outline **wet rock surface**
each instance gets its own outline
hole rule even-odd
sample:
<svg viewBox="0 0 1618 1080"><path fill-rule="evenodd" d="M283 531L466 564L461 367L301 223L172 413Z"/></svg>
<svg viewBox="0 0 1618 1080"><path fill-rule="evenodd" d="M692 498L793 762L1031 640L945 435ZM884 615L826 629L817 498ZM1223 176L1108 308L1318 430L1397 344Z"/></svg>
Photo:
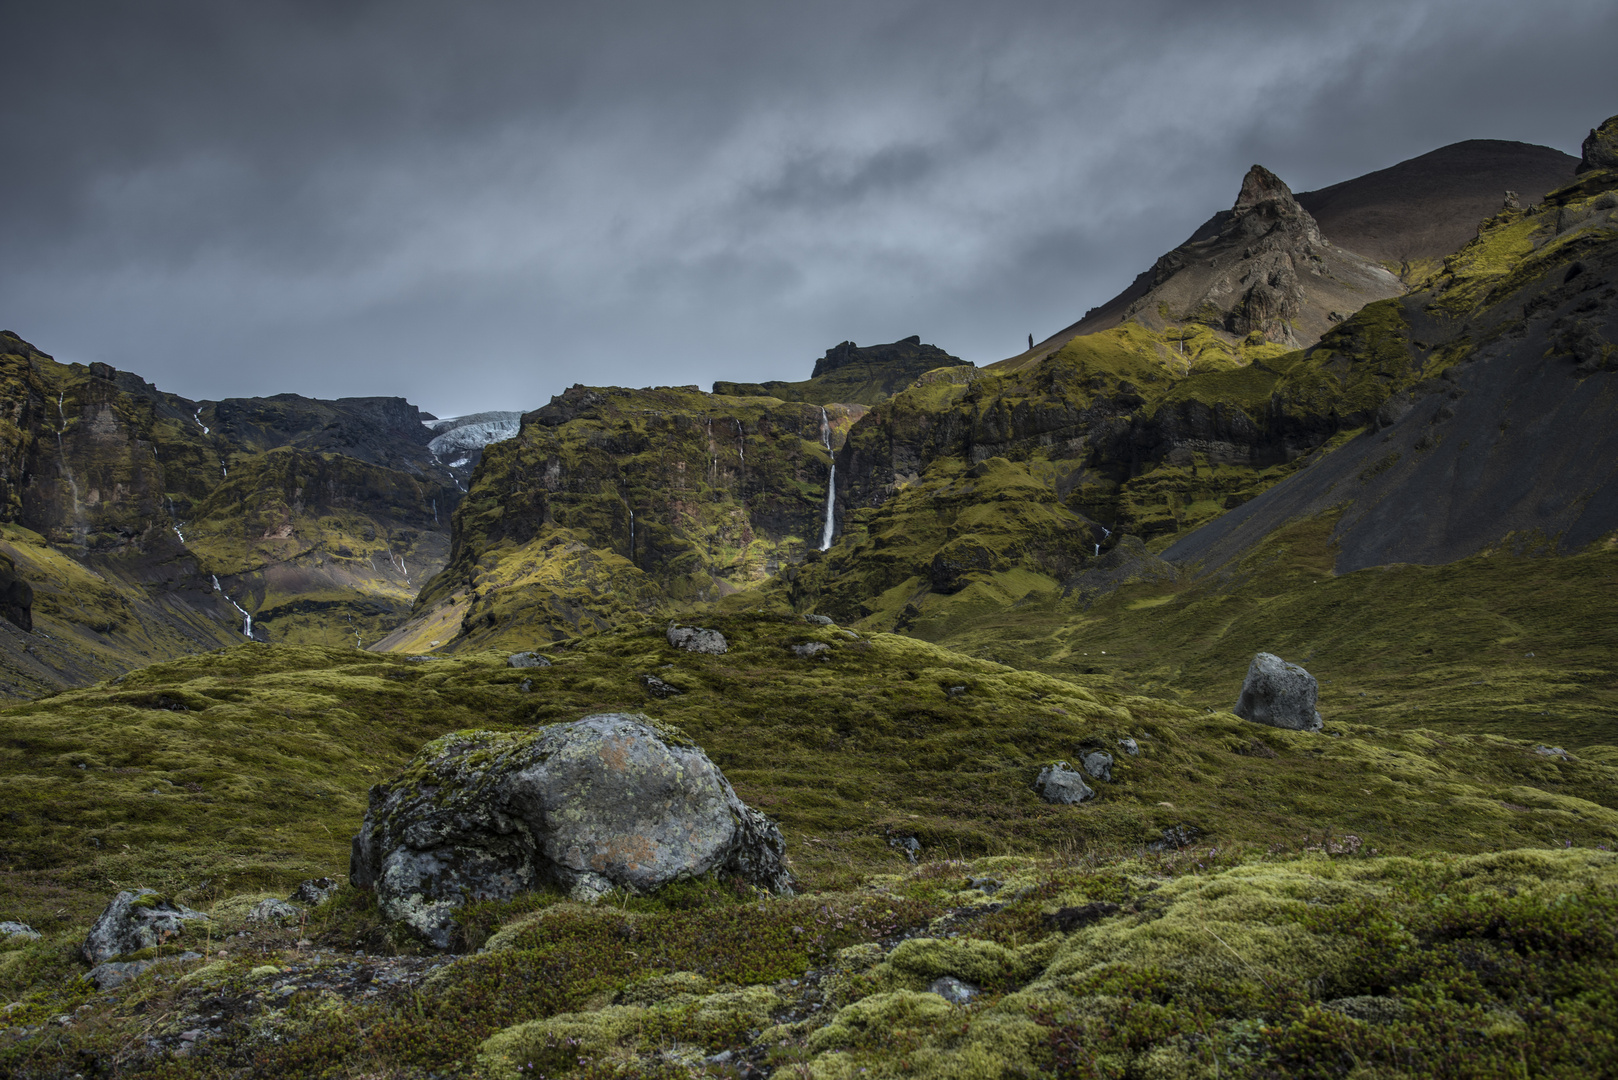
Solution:
<svg viewBox="0 0 1618 1080"><path fill-rule="evenodd" d="M457 733L431 742L394 781L373 788L364 825L352 844L351 879L356 886L375 889L381 911L439 949L451 947L454 910L469 900L503 900L545 883L559 884L579 900L594 900L617 888L646 893L676 880L715 872L779 894L791 891L783 838L776 824L742 802L707 755L678 732L641 715L611 713L521 734L487 732Z"/></svg>
<svg viewBox="0 0 1618 1080"><path fill-rule="evenodd" d="M1236 715L1253 722L1286 729L1313 732L1322 729L1323 721L1316 708L1318 685L1314 677L1301 666L1289 663L1272 654L1259 652L1250 664L1239 699L1233 709Z"/></svg>

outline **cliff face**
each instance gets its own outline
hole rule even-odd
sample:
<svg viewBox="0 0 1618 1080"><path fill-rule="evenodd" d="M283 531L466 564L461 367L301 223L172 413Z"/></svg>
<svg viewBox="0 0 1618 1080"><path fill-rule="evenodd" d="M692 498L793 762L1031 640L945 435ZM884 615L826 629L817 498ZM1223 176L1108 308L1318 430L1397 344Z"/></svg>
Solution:
<svg viewBox="0 0 1618 1080"><path fill-rule="evenodd" d="M6 404L0 416L0 520L7 528L4 547L39 594L42 639L5 639L5 662L17 686L55 687L109 674L126 665L243 639L247 615L254 616L252 636L260 640L373 641L407 611L420 582L440 568L447 554L449 518L460 496L455 474L433 459L419 409L398 398L366 398L320 401L295 396L191 402L103 364L63 366L11 333L0 335L0 384ZM80 571L96 583L89 609L73 594Z"/></svg>
<svg viewBox="0 0 1618 1080"><path fill-rule="evenodd" d="M533 632L558 636L572 628L605 625L623 611L676 610L752 586L820 547L826 524L833 452L862 407L783 402L773 398L712 395L686 389L624 390L575 386L524 418L518 437L489 447L457 516L450 565L421 593L416 616L462 603L465 641L480 641L514 621L543 624Z"/></svg>

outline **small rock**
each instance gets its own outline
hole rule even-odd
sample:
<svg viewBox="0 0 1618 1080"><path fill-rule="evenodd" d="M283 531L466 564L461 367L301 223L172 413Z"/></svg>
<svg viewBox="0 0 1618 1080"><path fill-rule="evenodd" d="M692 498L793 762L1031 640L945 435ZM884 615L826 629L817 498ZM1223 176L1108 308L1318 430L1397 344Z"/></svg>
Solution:
<svg viewBox="0 0 1618 1080"><path fill-rule="evenodd" d="M938 995L953 1005L964 1006L980 993L979 988L951 976L945 976L935 980L928 988L928 992Z"/></svg>
<svg viewBox="0 0 1618 1080"><path fill-rule="evenodd" d="M656 698L664 699L684 693L680 689L668 683L654 675L644 674L638 677L638 682L648 694Z"/></svg>
<svg viewBox="0 0 1618 1080"><path fill-rule="evenodd" d="M157 946L180 935L187 921L206 920L208 916L172 902L149 889L119 892L98 917L80 950L85 962L96 965L122 955Z"/></svg>
<svg viewBox="0 0 1618 1080"><path fill-rule="evenodd" d="M1111 768L1114 760L1111 755L1103 751L1095 751L1085 755L1082 760L1083 769L1091 778L1105 782L1111 782Z"/></svg>
<svg viewBox="0 0 1618 1080"><path fill-rule="evenodd" d="M957 698L963 696L967 693L967 687L963 685L947 687L945 691L947 697L952 698Z"/></svg>
<svg viewBox="0 0 1618 1080"><path fill-rule="evenodd" d="M1573 760L1573 756L1563 748L1548 746L1541 744L1536 744L1533 748L1534 753L1544 756L1553 757L1563 760Z"/></svg>
<svg viewBox="0 0 1618 1080"><path fill-rule="evenodd" d="M275 898L266 898L251 908L245 918L251 922L259 922L283 925L300 922L303 914L301 909L288 902Z"/></svg>
<svg viewBox="0 0 1618 1080"><path fill-rule="evenodd" d="M532 679L524 679L519 687L520 692L525 693L531 693L533 684Z"/></svg>
<svg viewBox="0 0 1618 1080"><path fill-rule="evenodd" d="M406 658L407 661L412 662L425 662L432 661L433 657L425 655L413 655Z"/></svg>
<svg viewBox="0 0 1618 1080"><path fill-rule="evenodd" d="M728 643L722 634L715 630L697 627L682 627L671 620L666 636L670 646L692 652L713 655L724 655L728 650Z"/></svg>
<svg viewBox="0 0 1618 1080"><path fill-rule="evenodd" d="M1139 746L1135 739L1126 737L1118 740L1118 744L1128 755L1135 756L1139 754Z"/></svg>
<svg viewBox="0 0 1618 1080"><path fill-rule="evenodd" d="M827 616L816 614L807 614L803 616L805 622L817 625L825 626L832 625L834 620Z"/></svg>
<svg viewBox="0 0 1618 1080"><path fill-rule="evenodd" d="M810 659L818 655L830 652L830 646L822 642L809 642L791 646L791 651L800 658Z"/></svg>
<svg viewBox="0 0 1618 1080"><path fill-rule="evenodd" d="M1233 709L1236 715L1249 721L1292 730L1315 732L1322 728L1324 722L1316 708L1318 689L1317 680L1301 666L1289 663L1272 654L1259 652L1250 664L1239 699Z"/></svg>
<svg viewBox="0 0 1618 1080"><path fill-rule="evenodd" d="M921 844L918 838L913 836L889 837L888 842L889 846L901 850L912 864L917 862L917 854L921 849Z"/></svg>
<svg viewBox="0 0 1618 1080"><path fill-rule="evenodd" d="M509 656L507 662L508 666L512 668L543 668L552 666L551 661L546 657L536 652L529 651L516 653Z"/></svg>
<svg viewBox="0 0 1618 1080"><path fill-rule="evenodd" d="M1163 829L1161 833L1162 839L1148 845L1148 850L1158 852L1183 849L1194 844L1201 833L1196 827L1182 824ZM1160 803L1159 805L1172 806L1172 804Z"/></svg>
<svg viewBox="0 0 1618 1080"><path fill-rule="evenodd" d="M25 923L13 921L0 922L0 936L4 936L8 942L37 940L41 938L41 934Z"/></svg>
<svg viewBox="0 0 1618 1080"><path fill-rule="evenodd" d="M1094 796L1094 791L1085 783L1081 774L1073 769L1066 761L1058 761L1044 767L1036 778L1034 787L1047 802L1062 804L1076 804Z"/></svg>
<svg viewBox="0 0 1618 1080"><path fill-rule="evenodd" d="M967 889L977 889L988 895L992 895L997 892L1003 887L1003 883L997 879L986 878L969 878L966 885Z"/></svg>
<svg viewBox="0 0 1618 1080"><path fill-rule="evenodd" d="M322 877L303 881L288 899L312 906L318 905L337 891L340 883L329 877Z"/></svg>

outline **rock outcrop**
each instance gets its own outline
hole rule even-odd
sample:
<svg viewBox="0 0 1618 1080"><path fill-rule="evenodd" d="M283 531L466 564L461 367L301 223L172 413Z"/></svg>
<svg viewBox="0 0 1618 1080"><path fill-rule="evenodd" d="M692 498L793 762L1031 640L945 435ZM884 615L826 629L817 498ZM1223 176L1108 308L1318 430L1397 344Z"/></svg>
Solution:
<svg viewBox="0 0 1618 1080"><path fill-rule="evenodd" d="M691 652L713 655L724 655L728 650L728 644L723 634L715 630L698 627L683 627L671 621L666 634L669 644L676 648Z"/></svg>
<svg viewBox="0 0 1618 1080"><path fill-rule="evenodd" d="M712 873L736 878L776 893L792 891L779 827L739 799L712 760L680 733L643 715L611 713L522 733L460 732L430 742L395 780L373 788L363 826L353 842L350 879L358 887L375 889L381 911L439 949L451 947L454 909L471 900L500 900L551 883L588 902L618 887L645 894L671 882Z"/></svg>
<svg viewBox="0 0 1618 1080"><path fill-rule="evenodd" d="M0 552L0 616L26 632L32 632L32 624L33 587L18 573L14 562L10 557Z"/></svg>
<svg viewBox="0 0 1618 1080"><path fill-rule="evenodd" d="M90 965L99 965L118 957L156 947L182 936L187 922L207 920L208 916L173 902L150 889L120 891L97 918L80 949L81 957Z"/></svg>
<svg viewBox="0 0 1618 1080"><path fill-rule="evenodd" d="M1318 685L1316 679L1301 666L1289 663L1272 654L1259 652L1250 664L1239 699L1233 709L1236 715L1253 722L1286 729L1313 732L1322 729L1323 721L1316 708Z"/></svg>
<svg viewBox="0 0 1618 1080"><path fill-rule="evenodd" d="M1618 115L1605 120L1599 127L1591 130L1581 146L1581 161L1575 172L1582 173L1594 170L1618 169Z"/></svg>

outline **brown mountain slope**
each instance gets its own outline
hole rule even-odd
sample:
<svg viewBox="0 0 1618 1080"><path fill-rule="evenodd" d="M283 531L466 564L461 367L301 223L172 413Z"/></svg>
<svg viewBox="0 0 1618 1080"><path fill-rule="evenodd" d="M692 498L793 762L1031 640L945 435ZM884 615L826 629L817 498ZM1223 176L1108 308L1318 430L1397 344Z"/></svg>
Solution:
<svg viewBox="0 0 1618 1080"><path fill-rule="evenodd" d="M1323 236L1335 245L1396 270L1409 266L1411 277L1462 246L1476 234L1478 223L1500 208L1507 191L1515 191L1524 207L1571 180L1579 159L1548 147L1500 140L1467 140L1329 187L1296 195L1297 203L1314 218ZM1003 364L1011 368L1049 356L1074 337L1114 327L1128 317L1126 313L1153 288L1158 266L1141 273L1123 292L1085 313L1084 317ZM1206 241L1218 233L1233 213L1222 210L1197 229L1181 248Z"/></svg>

